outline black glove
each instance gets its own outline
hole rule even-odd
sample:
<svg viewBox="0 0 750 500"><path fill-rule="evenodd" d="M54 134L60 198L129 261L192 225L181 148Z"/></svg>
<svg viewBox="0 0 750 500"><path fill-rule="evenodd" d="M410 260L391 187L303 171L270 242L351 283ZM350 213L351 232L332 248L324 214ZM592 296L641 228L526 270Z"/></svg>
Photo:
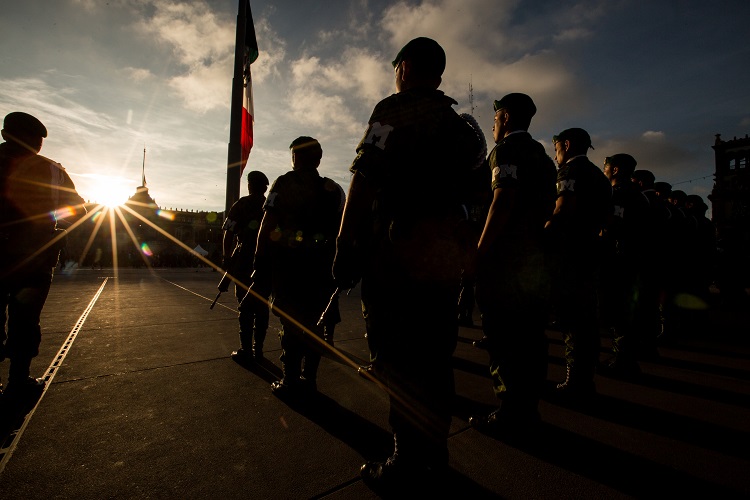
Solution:
<svg viewBox="0 0 750 500"><path fill-rule="evenodd" d="M348 290L355 287L361 278L362 270L362 257L361 253L354 244L344 242L337 240L335 257L332 270L335 284L341 290Z"/></svg>

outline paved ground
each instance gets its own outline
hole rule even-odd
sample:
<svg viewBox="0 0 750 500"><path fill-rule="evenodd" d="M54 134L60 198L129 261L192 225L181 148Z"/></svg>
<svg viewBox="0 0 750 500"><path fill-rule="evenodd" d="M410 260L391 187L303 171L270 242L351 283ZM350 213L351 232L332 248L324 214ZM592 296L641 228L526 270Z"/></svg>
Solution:
<svg viewBox="0 0 750 500"><path fill-rule="evenodd" d="M234 296L225 293L213 310L209 310L220 275L207 269L191 270L125 270L118 272L85 270L56 276L44 313L42 350L32 367L33 375L50 377L50 385L19 430L1 445L0 499L204 498L356 498L360 500L379 497L357 478L361 462L384 457L390 450L386 397L380 388L356 375L356 366L368 357L357 290L340 302L344 319L337 331L336 346L341 353L322 360L319 378L320 394L313 405L291 407L272 395L268 384L278 377L279 338L269 332L265 367L247 370L228 357L238 343ZM491 409L495 403L486 374L487 355L470 344L482 335L479 329L462 327L455 362L458 395L450 440L451 470L443 496L451 498L569 498L584 499L650 497L750 498L750 313L712 309L710 326L699 336L662 347L660 360L643 364L644 377L637 385L598 377L599 405L583 412L544 400L541 405L543 424L536 439L482 434L468 426L469 415ZM558 332L550 331L550 384L563 378L562 344ZM0 364L0 375L6 380L8 361Z"/></svg>

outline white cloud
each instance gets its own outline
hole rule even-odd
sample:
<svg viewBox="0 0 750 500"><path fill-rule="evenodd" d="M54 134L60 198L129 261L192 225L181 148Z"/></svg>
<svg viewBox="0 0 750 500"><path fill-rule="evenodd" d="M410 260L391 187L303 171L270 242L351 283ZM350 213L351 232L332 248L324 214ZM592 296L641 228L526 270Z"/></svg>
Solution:
<svg viewBox="0 0 750 500"><path fill-rule="evenodd" d="M173 2L157 1L152 4L156 10L152 17L141 22L143 30L172 45L177 56L181 63L193 67L199 65L211 66L215 60L221 60L225 58L228 51L234 47L235 35L233 25L218 19L206 2Z"/></svg>
<svg viewBox="0 0 750 500"><path fill-rule="evenodd" d="M661 131L647 131L642 134L643 139L650 142L662 142L665 138L665 133Z"/></svg>
<svg viewBox="0 0 750 500"><path fill-rule="evenodd" d="M138 68L128 67L123 69L123 73L124 72L128 78L138 83L142 82L153 77L154 76L149 69L142 68Z"/></svg>
<svg viewBox="0 0 750 500"><path fill-rule="evenodd" d="M233 25L218 18L205 2L186 2L182 3L157 1L152 5L155 10L153 15L139 23L140 30L173 47L173 51L180 64L187 67L187 71L170 79L169 84L188 109L202 113L218 107L227 107L231 90L227 82L232 69L235 36Z"/></svg>
<svg viewBox="0 0 750 500"><path fill-rule="evenodd" d="M200 65L193 68L190 73L174 77L169 81L169 85L180 98L187 108L198 113L203 113L218 108L228 108L231 100L231 90L232 58L225 58L222 62L206 66Z"/></svg>

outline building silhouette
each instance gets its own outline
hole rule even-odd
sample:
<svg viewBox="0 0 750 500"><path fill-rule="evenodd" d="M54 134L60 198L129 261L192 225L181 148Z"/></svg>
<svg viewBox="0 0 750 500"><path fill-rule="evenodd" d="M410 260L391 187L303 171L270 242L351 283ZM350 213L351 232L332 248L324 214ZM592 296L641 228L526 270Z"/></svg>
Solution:
<svg viewBox="0 0 750 500"><path fill-rule="evenodd" d="M110 208L93 203L87 204L87 210L94 215L70 234L65 260L78 262L81 267L192 267L210 265L196 255L197 253L217 266L222 260L222 232L221 227L225 212L201 211L165 208L159 206L149 193L144 177L142 184L122 207Z"/></svg>
<svg viewBox="0 0 750 500"><path fill-rule="evenodd" d="M715 177L714 186L709 197L712 203L712 220L716 228L721 265L725 268L723 280L732 282L725 285L744 289L750 285L750 138L746 135L742 138L724 141L718 133L713 148L715 152Z"/></svg>

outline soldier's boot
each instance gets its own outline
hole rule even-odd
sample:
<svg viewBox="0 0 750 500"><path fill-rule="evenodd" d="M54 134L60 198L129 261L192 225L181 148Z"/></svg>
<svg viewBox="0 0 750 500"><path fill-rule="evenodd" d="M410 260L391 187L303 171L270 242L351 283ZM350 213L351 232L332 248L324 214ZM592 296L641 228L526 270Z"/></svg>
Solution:
<svg viewBox="0 0 750 500"><path fill-rule="evenodd" d="M558 392L566 401L576 404L590 402L596 394L593 378L593 373L584 372L574 365L567 364L566 369L566 377L564 381L556 386Z"/></svg>
<svg viewBox="0 0 750 500"><path fill-rule="evenodd" d="M317 373L321 358L319 354L307 354L304 359L304 365L302 373L302 377L304 380L305 388L311 392L317 392Z"/></svg>
<svg viewBox="0 0 750 500"><path fill-rule="evenodd" d="M39 398L44 390L46 384L43 378L34 378L30 376L30 371L31 357L12 357L9 371L8 384L3 393L6 399L28 399L30 400Z"/></svg>
<svg viewBox="0 0 750 500"><path fill-rule="evenodd" d="M410 459L399 451L399 441L396 433L394 433L394 453L383 462L367 462L360 467L360 475L366 484L374 488L396 493L403 494L407 492L412 493L411 488L422 493L424 488L436 484L440 476L444 471L439 457L435 463L414 458ZM447 465L447 454L444 461Z"/></svg>
<svg viewBox="0 0 750 500"><path fill-rule="evenodd" d="M264 359L264 344L267 333L267 330L263 329L264 330L254 330L253 337L253 346L252 350L254 358L258 361Z"/></svg>
<svg viewBox="0 0 750 500"><path fill-rule="evenodd" d="M239 334L240 344L240 348L232 352L231 354L231 358L239 363L251 363L253 360L252 340L252 336L244 331L241 330Z"/></svg>
<svg viewBox="0 0 750 500"><path fill-rule="evenodd" d="M280 397L293 397L302 393L301 366L302 358L295 355L290 357L288 352L284 352L281 357L281 362L283 375L282 379L271 384L271 389L274 394Z"/></svg>

